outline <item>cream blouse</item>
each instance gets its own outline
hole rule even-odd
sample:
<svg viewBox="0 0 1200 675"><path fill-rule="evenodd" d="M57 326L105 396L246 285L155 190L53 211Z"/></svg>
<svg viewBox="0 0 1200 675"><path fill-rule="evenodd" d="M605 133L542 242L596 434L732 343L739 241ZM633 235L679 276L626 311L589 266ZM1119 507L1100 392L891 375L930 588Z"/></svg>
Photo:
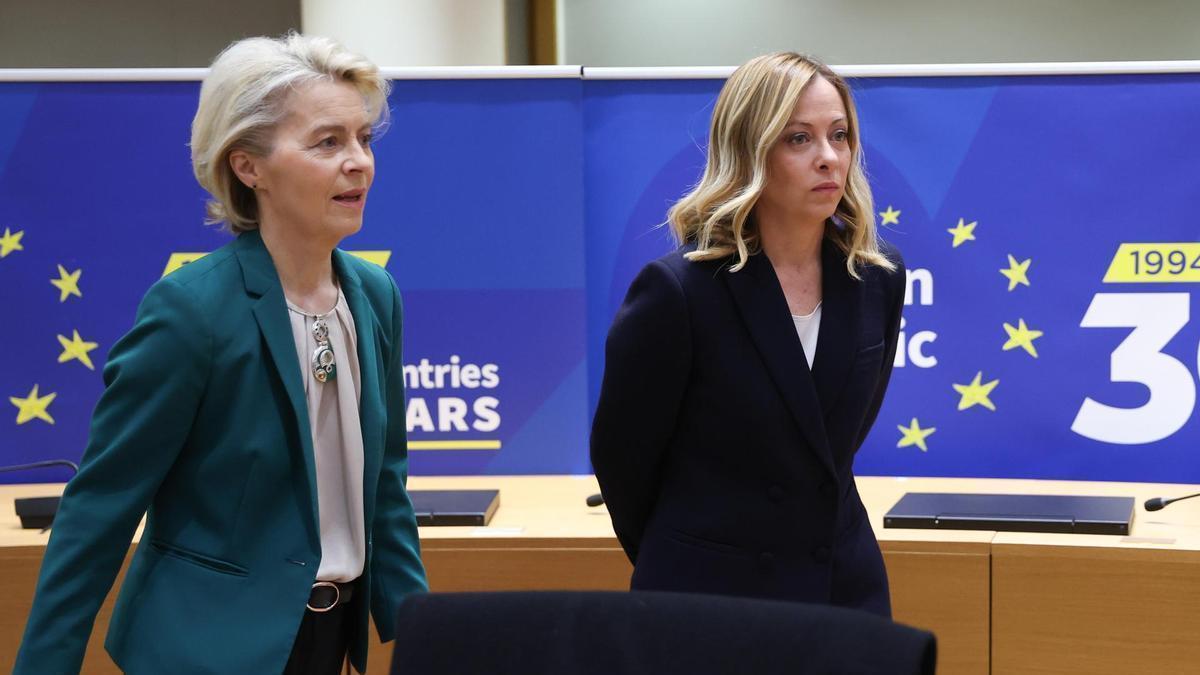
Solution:
<svg viewBox="0 0 1200 675"><path fill-rule="evenodd" d="M312 330L317 317L288 302L289 315L306 395L315 461L321 549L321 559L316 579L326 581L352 581L362 574L365 562L365 537L363 489L363 445L359 413L361 382L355 325L349 308L339 288L338 299L333 309L321 316L328 326L328 340L334 353L336 370L334 378L321 383L313 376L312 357L318 345Z"/></svg>

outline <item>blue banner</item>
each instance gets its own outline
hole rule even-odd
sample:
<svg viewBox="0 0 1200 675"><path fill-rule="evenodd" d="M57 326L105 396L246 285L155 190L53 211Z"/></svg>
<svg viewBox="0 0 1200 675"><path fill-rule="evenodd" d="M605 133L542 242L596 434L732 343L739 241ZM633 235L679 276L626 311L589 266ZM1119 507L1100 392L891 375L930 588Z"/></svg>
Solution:
<svg viewBox="0 0 1200 675"><path fill-rule="evenodd" d="M376 146L377 174L363 231L342 244L389 269L402 289L406 313L405 371L413 474L586 473L590 470L582 443L587 426L582 170L582 81L572 79L397 81L391 99L393 122ZM102 390L101 372L110 346L130 327L140 296L168 269L221 246L230 237L202 224L205 195L192 178L187 141L200 83L0 83L0 280L9 329L0 332L0 348L8 357L1 383L7 412L0 416L0 465L60 457L77 460L86 445L89 416ZM62 480L61 470L3 475L3 481Z"/></svg>
<svg viewBox="0 0 1200 675"><path fill-rule="evenodd" d="M1200 328L1193 320L1200 256L1192 215L1198 208L1200 74L858 79L854 83L862 121L866 158L883 235L903 252L910 273L903 337L888 398L857 462L862 474L1200 482L1195 406ZM404 293L406 316L405 372L414 474L588 473L587 433L603 366L603 338L631 280L643 264L675 247L662 223L668 207L697 180L704 162L709 117L721 80L398 80L392 96L393 124L377 145L377 177L363 231L343 246L387 267ZM169 269L221 245L229 237L201 224L205 196L192 177L187 142L198 82L0 83L0 292L7 315L0 346L7 358L0 384L0 464L81 456L107 350L129 327L144 290ZM0 475L0 480L62 480L64 472Z"/></svg>
<svg viewBox="0 0 1200 675"><path fill-rule="evenodd" d="M1200 482L1199 423L1194 413L1200 321L1192 321L1200 264L1195 221L1200 175L1192 169L1200 158L1200 75L861 79L853 82L862 122L866 161L884 237L901 249L910 273L901 345L887 399L855 466L860 474ZM629 283L641 265L673 247L660 225L667 207L699 179L711 108L722 81L590 81L585 92L591 395L594 407L605 331Z"/></svg>

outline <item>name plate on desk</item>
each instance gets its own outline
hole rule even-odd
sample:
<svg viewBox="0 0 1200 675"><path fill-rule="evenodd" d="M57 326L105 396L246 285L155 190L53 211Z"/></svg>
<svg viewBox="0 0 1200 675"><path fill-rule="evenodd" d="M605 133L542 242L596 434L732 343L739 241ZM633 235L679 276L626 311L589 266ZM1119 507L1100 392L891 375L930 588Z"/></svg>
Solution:
<svg viewBox="0 0 1200 675"><path fill-rule="evenodd" d="M413 503L418 526L484 526L489 523L499 504L499 490L409 490L409 495Z"/></svg>
<svg viewBox="0 0 1200 675"><path fill-rule="evenodd" d="M884 517L884 528L949 529L1128 535L1134 509L1134 499L1130 497L932 493L906 493Z"/></svg>

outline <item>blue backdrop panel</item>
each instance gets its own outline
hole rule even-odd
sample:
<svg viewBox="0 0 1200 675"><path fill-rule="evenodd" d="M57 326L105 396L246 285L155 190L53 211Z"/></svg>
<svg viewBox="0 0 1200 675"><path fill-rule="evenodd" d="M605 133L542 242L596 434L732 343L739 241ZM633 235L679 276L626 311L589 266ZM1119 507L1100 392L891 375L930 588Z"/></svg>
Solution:
<svg viewBox="0 0 1200 675"><path fill-rule="evenodd" d="M432 365L496 365L499 381L495 388L446 385L432 388L410 384L409 422L414 474L535 473L589 473L585 444L587 421L584 326L586 320L583 225L582 82L578 79L539 80L398 81L392 99L395 119L380 148L379 182L373 192L369 227L347 244L350 249L393 248L395 256L389 266L405 296L408 329L405 362L411 368L426 360ZM499 449L417 450L422 442L499 441ZM465 433L443 418L460 403L468 408ZM493 398L500 422L487 412ZM427 407L430 417L422 417L414 405Z"/></svg>
<svg viewBox="0 0 1200 675"><path fill-rule="evenodd" d="M1200 262L1192 216L1200 204L1200 136L1191 119L1200 107L1200 77L1193 75L867 79L855 81L878 212L890 214L883 234L902 249L911 274L902 350L887 402L858 462L862 473L1181 481L1200 482L1195 409L1200 330L1192 320ZM588 416L603 370L603 337L633 275L645 262L674 247L661 224L667 209L699 176L717 81L587 81L569 80L400 81L392 97L394 124L377 146L378 176L363 232L344 243L349 250L385 251L406 300L406 371L414 473L585 473ZM1 382L0 464L81 455L106 353L131 323L138 298L162 273L172 254L210 251L228 237L200 224L205 196L191 177L186 140L199 88L193 83L0 83L0 293L7 316L0 346L7 358ZM53 480L63 473L39 472L0 480Z"/></svg>
<svg viewBox="0 0 1200 675"><path fill-rule="evenodd" d="M1200 132L1193 119L1200 106L1200 77L1193 75L864 79L853 82L860 107L868 168L879 212L890 213L883 235L899 247L912 274L905 314L904 339L888 398L856 465L860 474L978 476L1200 482L1194 407L1200 325L1193 321L1200 252L1176 245L1164 247L1153 283L1104 283L1105 274L1115 257L1132 265L1131 253L1116 254L1122 242L1184 243L1198 238L1194 215L1200 205ZM667 207L693 184L702 170L708 118L722 81L630 81L585 81L590 389L592 407L599 386L605 333L630 281L644 263L674 247L661 228ZM952 228L974 236L954 247ZM1143 252L1142 272L1156 260Z"/></svg>
<svg viewBox="0 0 1200 675"><path fill-rule="evenodd" d="M586 437L585 306L583 264L581 82L577 79L398 81L392 96L393 124L376 146L377 173L363 232L344 242L346 250L390 251L388 266L406 299L406 362L413 402L407 411L414 449L412 464L414 473L582 473L589 470L581 439ZM162 274L172 253L211 251L229 237L201 224L205 195L192 178L187 144L199 83L0 83L0 281L9 328L0 332L0 348L8 357L0 382L7 412L0 416L0 465L57 457L78 459L86 443L88 418L102 388L100 372L112 343L130 327L139 298ZM49 282L60 279L59 264L69 279L77 270L79 295L64 293ZM55 480L65 474L50 471L5 475L0 480ZM60 359L68 350L59 340L97 344L80 348L94 369L79 358Z"/></svg>

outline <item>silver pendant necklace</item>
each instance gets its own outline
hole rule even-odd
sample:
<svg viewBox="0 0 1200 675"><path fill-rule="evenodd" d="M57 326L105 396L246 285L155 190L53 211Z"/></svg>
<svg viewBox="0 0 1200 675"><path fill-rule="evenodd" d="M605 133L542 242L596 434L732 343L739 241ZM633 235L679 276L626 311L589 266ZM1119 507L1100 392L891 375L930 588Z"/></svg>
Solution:
<svg viewBox="0 0 1200 675"><path fill-rule="evenodd" d="M331 381L336 379L336 368L335 357L328 338L328 326L324 316L316 317L312 329L312 333L317 345L313 353L311 364L314 378L319 382Z"/></svg>
<svg viewBox="0 0 1200 675"><path fill-rule="evenodd" d="M289 310L306 317L313 319L311 332L316 344L310 362L311 369L314 379L321 383L336 380L336 366L335 357L329 338L329 330L327 319L335 310L341 299L341 291L339 286L337 301L332 309L320 315L310 314L294 308L289 304Z"/></svg>

